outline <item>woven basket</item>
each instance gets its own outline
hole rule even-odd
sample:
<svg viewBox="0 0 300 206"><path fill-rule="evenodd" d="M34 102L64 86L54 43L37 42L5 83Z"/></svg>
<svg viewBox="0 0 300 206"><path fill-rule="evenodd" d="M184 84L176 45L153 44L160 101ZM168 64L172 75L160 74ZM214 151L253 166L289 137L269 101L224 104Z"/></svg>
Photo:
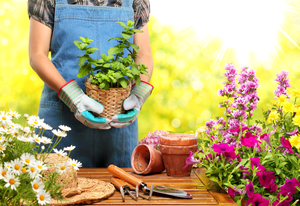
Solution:
<svg viewBox="0 0 300 206"><path fill-rule="evenodd" d="M115 115L124 113L124 110L122 105L124 100L130 95L131 88L131 84L130 82L126 89L122 88L110 88L107 90L101 89L97 86L91 84L89 79L88 77L85 81L86 94L90 97L101 103L104 107L104 111L100 114L94 114L94 115L107 118L110 119Z"/></svg>

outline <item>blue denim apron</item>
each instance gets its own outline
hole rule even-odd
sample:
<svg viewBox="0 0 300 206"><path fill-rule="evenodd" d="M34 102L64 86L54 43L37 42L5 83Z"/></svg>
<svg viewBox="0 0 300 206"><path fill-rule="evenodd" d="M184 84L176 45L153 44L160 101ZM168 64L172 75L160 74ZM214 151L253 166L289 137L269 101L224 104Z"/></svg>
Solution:
<svg viewBox="0 0 300 206"><path fill-rule="evenodd" d="M77 73L79 69L77 56L83 55L84 51L79 50L73 43L74 40L80 40L78 36L87 37L95 41L89 45L100 49L90 56L95 59L99 59L102 53L107 54L109 48L116 45L117 41L108 41L109 38L120 36L123 29L116 21L121 21L125 23L129 20L134 20L134 13L132 7L132 0L123 0L123 7L88 6L68 4L66 0L57 0L55 8L55 17L54 26L51 43L51 60L57 69L66 80L76 79L81 88L85 91L84 82L85 78L77 78ZM122 167L130 167L131 153L138 143L138 127L137 120L129 126L122 128L112 128L108 130L90 129L77 120L74 115L66 105L57 97L57 93L44 84L40 102L38 116L44 119L46 123L57 129L59 125L65 125L71 127L71 131L67 132L67 137L63 138L56 148L61 149L67 146L73 145L77 148L71 152L71 157L80 161L84 167L106 167L110 164L114 164ZM43 134L52 138L52 132L48 131Z"/></svg>

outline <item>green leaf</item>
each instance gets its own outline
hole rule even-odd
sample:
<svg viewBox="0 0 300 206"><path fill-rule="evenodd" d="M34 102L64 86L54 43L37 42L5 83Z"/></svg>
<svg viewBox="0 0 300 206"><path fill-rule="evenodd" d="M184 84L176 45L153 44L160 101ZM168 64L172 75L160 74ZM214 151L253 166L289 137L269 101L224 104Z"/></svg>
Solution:
<svg viewBox="0 0 300 206"><path fill-rule="evenodd" d="M136 85L139 86L140 84L140 76L136 76L134 77Z"/></svg>
<svg viewBox="0 0 300 206"><path fill-rule="evenodd" d="M86 41L84 37L79 37L82 41L83 42L85 43Z"/></svg>
<svg viewBox="0 0 300 206"><path fill-rule="evenodd" d="M84 44L80 41L73 41L74 44L81 50L85 50L83 49L82 49L81 44Z"/></svg>
<svg viewBox="0 0 300 206"><path fill-rule="evenodd" d="M131 35L125 34L126 33L122 33L120 34L124 37L123 38L127 39L131 38Z"/></svg>
<svg viewBox="0 0 300 206"><path fill-rule="evenodd" d="M115 47L111 47L108 51L108 54L115 54L119 53L123 51L123 48L120 48L116 46Z"/></svg>
<svg viewBox="0 0 300 206"><path fill-rule="evenodd" d="M82 55L84 56L81 56L78 62L78 66L81 67L82 67L82 66L84 63L89 57L86 55Z"/></svg>
<svg viewBox="0 0 300 206"><path fill-rule="evenodd" d="M88 74L91 70L92 69L90 65L91 64L85 63L79 70L77 76L78 77L80 78L85 76L88 75Z"/></svg>
<svg viewBox="0 0 300 206"><path fill-rule="evenodd" d="M281 170L277 168L275 168L275 171L278 176L281 172Z"/></svg>
<svg viewBox="0 0 300 206"><path fill-rule="evenodd" d="M127 79L123 78L122 77L119 81L122 87L125 88L127 87L128 83Z"/></svg>
<svg viewBox="0 0 300 206"><path fill-rule="evenodd" d="M131 43L130 45L137 53L139 50L139 46L138 46L135 44Z"/></svg>
<svg viewBox="0 0 300 206"><path fill-rule="evenodd" d="M132 27L134 24L134 22L130 20L127 21L127 26L130 27Z"/></svg>
<svg viewBox="0 0 300 206"><path fill-rule="evenodd" d="M86 50L87 55L88 54L92 54L93 53L97 50L99 50L98 47L91 47L87 49Z"/></svg>
<svg viewBox="0 0 300 206"><path fill-rule="evenodd" d="M120 21L117 21L117 23L119 23L123 28L127 30L129 28L125 25L126 24ZM128 26L128 21L127 24Z"/></svg>
<svg viewBox="0 0 300 206"><path fill-rule="evenodd" d="M100 89L104 89L105 85L106 85L104 81L103 83L102 83L99 85Z"/></svg>
<svg viewBox="0 0 300 206"><path fill-rule="evenodd" d="M123 78L123 76L120 72L116 72L114 75L115 78L118 79Z"/></svg>
<svg viewBox="0 0 300 206"><path fill-rule="evenodd" d="M140 75L140 73L138 69L138 67L136 63L133 63L131 67L132 73L135 75Z"/></svg>
<svg viewBox="0 0 300 206"><path fill-rule="evenodd" d="M294 156L288 156L288 158L293 165L296 169L299 169L299 165L296 157Z"/></svg>
<svg viewBox="0 0 300 206"><path fill-rule="evenodd" d="M133 29L131 30L135 33L143 33L143 31L137 29Z"/></svg>

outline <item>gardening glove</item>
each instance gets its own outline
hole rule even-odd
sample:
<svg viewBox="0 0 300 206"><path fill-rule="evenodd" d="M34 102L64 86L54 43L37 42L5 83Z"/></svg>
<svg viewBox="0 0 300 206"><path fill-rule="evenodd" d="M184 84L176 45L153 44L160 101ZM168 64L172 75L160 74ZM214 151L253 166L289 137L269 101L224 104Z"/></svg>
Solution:
<svg viewBox="0 0 300 206"><path fill-rule="evenodd" d="M74 114L76 119L88 127L96 129L110 129L109 121L107 118L101 117L96 117L90 112L94 112L98 114L102 113L104 109L103 105L95 100L86 95L82 90L76 81L74 79L70 81L59 90L58 96L71 110Z"/></svg>
<svg viewBox="0 0 300 206"><path fill-rule="evenodd" d="M131 93L129 97L123 101L123 108L127 111L123 114L116 115L112 117L112 122L109 124L113 127L122 128L120 127L125 127L133 123L137 117L144 103L150 95L153 89L153 86L147 82L141 81L140 86L134 85L131 91Z"/></svg>

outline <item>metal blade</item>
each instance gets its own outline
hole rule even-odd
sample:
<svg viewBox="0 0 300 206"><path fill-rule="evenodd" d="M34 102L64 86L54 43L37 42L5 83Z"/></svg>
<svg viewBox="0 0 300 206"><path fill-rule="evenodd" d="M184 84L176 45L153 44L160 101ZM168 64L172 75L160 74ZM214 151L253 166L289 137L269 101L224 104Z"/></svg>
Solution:
<svg viewBox="0 0 300 206"><path fill-rule="evenodd" d="M164 186L155 186L153 189L153 194L158 194L170 196L181 198L190 199L192 199L192 195L182 190L171 188ZM143 188L146 189L147 192L150 192L151 190L149 188L145 187Z"/></svg>

